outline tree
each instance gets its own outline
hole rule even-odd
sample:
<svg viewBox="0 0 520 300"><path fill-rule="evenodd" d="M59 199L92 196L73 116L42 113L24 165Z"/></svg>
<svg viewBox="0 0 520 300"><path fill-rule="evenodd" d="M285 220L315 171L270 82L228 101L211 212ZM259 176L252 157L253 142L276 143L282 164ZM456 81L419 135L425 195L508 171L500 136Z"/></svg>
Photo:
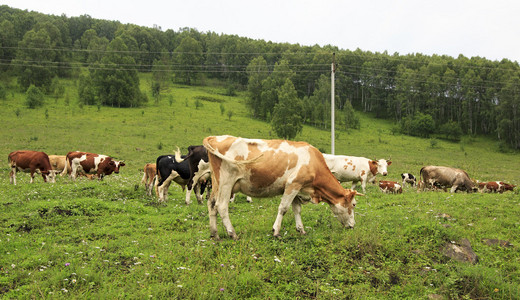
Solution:
<svg viewBox="0 0 520 300"><path fill-rule="evenodd" d="M137 107L147 101L146 96L139 90L139 77L136 68L131 66L135 65L134 59L127 54L127 48L124 42L121 38L117 37L108 45L106 54L103 57L100 64L94 64L90 71L93 86L95 91L95 95L99 98L100 104L109 106L120 107Z"/></svg>
<svg viewBox="0 0 520 300"><path fill-rule="evenodd" d="M37 31L32 30L26 33L23 39L18 45L20 49L17 53L16 58L13 62L13 65L17 66L20 76L19 74L18 80L21 87L26 89L31 85L42 88L49 87L52 79L56 74L55 70L47 66L54 61L56 56L50 37L46 30L41 29Z"/></svg>
<svg viewBox="0 0 520 300"><path fill-rule="evenodd" d="M347 100L344 105L345 119L345 127L347 130L350 129L360 129L360 121L358 116L356 115L354 110L350 102L350 101Z"/></svg>
<svg viewBox="0 0 520 300"><path fill-rule="evenodd" d="M248 100L247 102L253 113L253 117L260 117L265 118L265 115L263 113L261 97L262 91L262 81L268 77L268 73L267 64L265 60L262 56L260 56L252 60L247 67L247 72L249 76L247 88L248 94Z"/></svg>
<svg viewBox="0 0 520 300"><path fill-rule="evenodd" d="M27 107L33 109L44 105L44 96L40 89L37 87L33 85L32 85L27 89L26 94L26 103Z"/></svg>
<svg viewBox="0 0 520 300"><path fill-rule="evenodd" d="M195 79L198 71L203 61L202 50L202 46L198 41L191 37L187 35L181 42L179 46L175 49L174 53L174 57L178 65L175 73L187 84L190 85Z"/></svg>
<svg viewBox="0 0 520 300"><path fill-rule="evenodd" d="M278 90L278 96L279 102L275 105L271 125L277 136L286 139L293 139L296 135L302 131L303 125L303 119L301 115L303 104L301 100L297 97L297 93L291 80L287 78L284 85Z"/></svg>

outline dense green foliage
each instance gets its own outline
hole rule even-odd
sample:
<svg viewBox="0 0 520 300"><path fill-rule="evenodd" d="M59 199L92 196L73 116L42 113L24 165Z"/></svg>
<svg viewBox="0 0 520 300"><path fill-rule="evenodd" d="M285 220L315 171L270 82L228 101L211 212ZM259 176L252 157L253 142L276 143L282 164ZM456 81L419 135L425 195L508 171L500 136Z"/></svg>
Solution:
<svg viewBox="0 0 520 300"><path fill-rule="evenodd" d="M206 205L184 205L184 192L175 184L171 185L169 201L159 205L156 198L147 196L140 182L144 164L155 160L158 155L171 153L178 145L185 154L187 145L200 144L205 136L223 134L260 138L275 138L268 123L250 119L244 91L234 97L226 96L227 87L193 87L171 84L158 103L150 102L141 107L122 109L111 107L82 105L75 93L76 85L73 80L59 80L65 88L63 97L46 96L44 107L29 110L24 104L25 93L10 88L0 104L0 114L4 127L0 132L0 157L6 158L9 152L20 149L42 150L49 154L63 154L76 150L107 154L127 162L119 174L113 174L100 181L80 179L76 182L58 176L56 184L44 184L40 175L29 185L29 174L18 173L16 187L9 184L7 163L0 167L0 298L13 299L45 298L90 299L104 298L219 299L273 298L358 299L422 299L443 297L447 299L517 299L520 294L520 228L518 220L520 201L518 191L501 194L419 192L407 186L401 195L381 194L375 185L368 185L366 197L357 197L356 228L349 230L342 228L326 205L304 205L301 217L308 233L303 237L296 232L293 212L289 211L283 219L282 239L273 239L271 230L281 198L254 199L249 205L241 194L230 207L230 217L240 238L237 242L227 238L219 220L220 242L209 239L208 212ZM393 158L386 179L399 181L401 172L417 173L424 164L446 165L464 168L475 180L499 180L519 184L518 154L498 153L496 142L484 137L463 137L460 144L439 139L433 149L427 139L402 135L393 131L391 122L359 114L360 130L337 130L336 153L379 158ZM457 242L466 237L479 257L478 264L459 263L442 255L440 249L447 243ZM330 133L305 124L295 139L309 142L321 149L330 149ZM140 75L141 90L151 93L152 74ZM486 244L483 239L498 239L511 242L513 248ZM203 109L196 109L196 100L203 103ZM233 110L231 121L225 114Z"/></svg>
<svg viewBox="0 0 520 300"><path fill-rule="evenodd" d="M322 128L330 128L329 87L325 87L323 78L329 77L332 53L336 53L336 89L335 109L342 111L350 104L356 109L400 123L404 120L412 120L420 113L432 117L436 131L450 132L450 139L457 139L458 132L470 135L481 134L493 136L504 144L516 149L520 148L520 69L518 63L507 60L492 61L479 57L466 58L462 55L456 58L438 55L373 53L360 50L346 50L331 46L320 47L268 42L212 32L202 32L188 28L177 30L141 27L116 21L94 19L87 15L76 17L52 16L10 8L4 5L0 7L0 68L16 74L20 88L25 89L32 84L43 89L46 94L54 92L49 87L54 76L76 78L82 74L81 68L88 68L92 81L84 81L80 95L85 104L132 107L141 105L148 100L138 88L136 72L154 72L154 98L157 102L171 80L189 84L204 84L213 78L229 83L230 91L248 89L250 93L248 101L253 117L270 121L277 101L277 91L290 77L300 99L304 100L303 122ZM356 128L341 118L337 124L341 127Z"/></svg>

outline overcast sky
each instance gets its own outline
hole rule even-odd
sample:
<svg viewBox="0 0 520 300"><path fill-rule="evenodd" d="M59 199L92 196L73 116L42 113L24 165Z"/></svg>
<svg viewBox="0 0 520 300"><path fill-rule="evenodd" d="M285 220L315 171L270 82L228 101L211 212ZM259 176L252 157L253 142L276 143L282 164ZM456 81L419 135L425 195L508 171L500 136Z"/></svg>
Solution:
<svg viewBox="0 0 520 300"><path fill-rule="evenodd" d="M236 0L150 0L146 1L98 0L0 0L0 4L21 9L57 15L64 14L68 17L87 14L94 18L111 20L151 27L158 24L163 30L189 27L204 32L210 31L276 42L297 43L301 45L335 45L342 49L382 52L405 54L414 53L447 55L455 57L461 54L467 57L479 56L492 60L508 59L520 62L520 0L441 0L433 1L411 0L321 0L317 1L303 0L264 0L258 1Z"/></svg>

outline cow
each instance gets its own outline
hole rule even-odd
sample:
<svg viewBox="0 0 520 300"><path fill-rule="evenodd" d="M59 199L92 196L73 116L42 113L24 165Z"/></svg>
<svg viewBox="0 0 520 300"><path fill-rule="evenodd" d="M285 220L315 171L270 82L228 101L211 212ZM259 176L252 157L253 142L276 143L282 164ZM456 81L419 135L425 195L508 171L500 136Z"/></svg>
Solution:
<svg viewBox="0 0 520 300"><path fill-rule="evenodd" d="M417 185L417 182L415 176L409 173L402 173L401 176L402 180L402 184L403 186L407 183L408 183L413 187Z"/></svg>
<svg viewBox="0 0 520 300"><path fill-rule="evenodd" d="M144 167L144 173L142 178L141 183L145 184L145 188L148 195L152 196L152 191L156 174L156 163L146 163Z"/></svg>
<svg viewBox="0 0 520 300"><path fill-rule="evenodd" d="M460 169L448 167L440 166L426 166L420 169L420 174L421 178L424 183L423 189L426 188L433 188L437 186L440 186L444 188L450 188L450 192L454 193L458 190L465 191L469 193L476 191L477 189L474 182L470 178L466 172Z"/></svg>
<svg viewBox="0 0 520 300"><path fill-rule="evenodd" d="M20 150L11 152L8 156L8 163L11 170L9 174L10 178L10 183L16 185L16 173L19 171L26 172L30 172L31 179L29 183L33 183L34 177L35 172L39 172L42 175L44 182L48 182L54 183L55 179L56 171L52 170L48 155L43 152L28 150Z"/></svg>
<svg viewBox="0 0 520 300"><path fill-rule="evenodd" d="M121 167L125 166L124 161L115 161L112 157L104 155L85 152L76 151L74 152L69 152L66 156L67 164L60 176L64 176L70 172L70 175L74 181L79 173L83 172L86 174L93 174L101 180L102 180L104 176L114 173L118 174Z"/></svg>
<svg viewBox="0 0 520 300"><path fill-rule="evenodd" d="M320 151L308 143L282 140L249 139L225 135L226 136L209 136L202 141L208 152L213 188L208 204L210 233L213 238L219 239L217 228L217 211L221 218L227 233L234 240L239 239L231 223L228 212L230 198L232 193L241 192L246 195L254 197L270 197L278 195L282 195L276 220L273 225L273 236L280 237L280 233L283 216L291 205L295 216L296 230L302 234L306 234L301 217L301 204L311 201L316 204L324 202L330 205L331 209L344 227L353 228L355 224L354 211L356 204L355 196L361 194L354 190L344 189L328 168Z"/></svg>
<svg viewBox="0 0 520 300"><path fill-rule="evenodd" d="M173 181L182 186L183 191L187 185L188 187L185 200L186 204L191 204L191 199L190 198L192 189L195 187L197 202L202 203L202 197L199 193L199 187L197 184L193 185L193 178L197 172L192 172L192 170L198 170L198 164L201 160L204 161L204 152L206 156L205 158L207 162L207 151L200 151L200 148L190 146L188 155L181 156L178 149L174 155L163 155L158 157L156 161L156 172L158 180L156 180L155 187L160 202L166 201L168 192L169 185ZM203 193L206 185L206 182L200 182L200 192ZM190 165L196 161L197 165L195 166Z"/></svg>
<svg viewBox="0 0 520 300"><path fill-rule="evenodd" d="M57 173L60 173L65 169L66 165L66 156L64 155L48 155L51 166L53 170L57 171Z"/></svg>
<svg viewBox="0 0 520 300"><path fill-rule="evenodd" d="M382 192L387 193L402 193L402 186L398 182L392 181L379 181L379 187Z"/></svg>
<svg viewBox="0 0 520 300"><path fill-rule="evenodd" d="M346 156L340 155L322 154L328 167L336 178L341 182L348 182L352 181L352 185L351 189L355 189L357 183L361 182L363 192L366 192L366 183L369 181L374 181L377 174L385 176L388 174L387 167L393 163L389 160L382 159L376 160L372 160L362 157Z"/></svg>
<svg viewBox="0 0 520 300"><path fill-rule="evenodd" d="M513 190L515 186L513 185L508 184L504 182L498 181L493 181L489 182L478 182L478 190L481 192L491 192L489 193L495 192L502 193L508 190L513 191Z"/></svg>

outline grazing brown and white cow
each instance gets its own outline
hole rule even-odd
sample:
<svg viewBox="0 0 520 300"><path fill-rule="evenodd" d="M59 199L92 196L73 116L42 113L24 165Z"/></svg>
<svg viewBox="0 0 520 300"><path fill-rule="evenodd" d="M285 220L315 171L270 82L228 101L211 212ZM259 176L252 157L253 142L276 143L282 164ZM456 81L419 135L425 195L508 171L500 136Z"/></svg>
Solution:
<svg viewBox="0 0 520 300"><path fill-rule="evenodd" d="M87 174L95 174L101 181L105 175L109 175L113 173L119 173L120 167L125 166L125 163L121 161L116 161L109 156L85 152L76 151L74 152L69 152L66 157L67 161L66 167L61 174L62 177L70 171L72 179L75 180L79 172L83 172Z"/></svg>
<svg viewBox="0 0 520 300"><path fill-rule="evenodd" d="M40 172L43 178L44 182L55 182L55 178L56 172L52 168L47 154L43 152L27 150L12 151L8 156L8 163L11 170L9 174L10 178L10 183L16 185L16 173L19 171L26 172L30 172L31 179L29 183L33 183L34 177L35 172Z"/></svg>
<svg viewBox="0 0 520 300"><path fill-rule="evenodd" d="M478 190L481 192L485 192L494 193L499 192L497 193L502 193L509 190L509 191L513 191L515 186L504 182L498 181L493 181L489 182L479 182L478 185Z"/></svg>
<svg viewBox="0 0 520 300"><path fill-rule="evenodd" d="M387 193L402 193L402 186L398 182L392 181L379 181L379 187L382 192Z"/></svg>
<svg viewBox="0 0 520 300"><path fill-rule="evenodd" d="M434 188L439 186L443 188L451 188L449 192L453 193L459 190L470 192L473 192L477 190L477 188L466 172L460 169L448 167L440 166L424 166L420 171L420 175L422 180L424 184L422 188Z"/></svg>
<svg viewBox="0 0 520 300"><path fill-rule="evenodd" d="M232 193L240 192L253 197L270 197L283 194L278 210L278 214L273 226L273 236L279 237L283 216L291 205L295 216L296 230L305 235L304 227L301 217L301 204L310 201L314 203L325 202L330 205L332 210L343 226L352 228L355 224L354 211L356 204L355 195L361 195L354 190L344 189L327 167L322 154L314 147L304 142L277 140L248 139L230 136L211 136L205 138L203 142L208 151L213 187L208 204L211 237L219 239L217 228L217 212L221 217L227 234L234 239L238 238L232 225L228 214L229 202Z"/></svg>
<svg viewBox="0 0 520 300"><path fill-rule="evenodd" d="M144 167L144 173L142 178L141 183L145 184L145 188L148 195L152 196L153 184L155 179L156 173L156 163L146 163Z"/></svg>
<svg viewBox="0 0 520 300"><path fill-rule="evenodd" d="M66 156L64 155L48 155L49 159L52 169L60 173L65 169L66 165Z"/></svg>
<svg viewBox="0 0 520 300"><path fill-rule="evenodd" d="M374 181L377 174L385 176L388 174L387 167L393 163L389 160L382 159L376 160L371 160L367 158L350 156L339 155L323 154L325 160L328 167L336 178L341 182L348 182L352 181L352 189L355 189L356 184L360 181L364 193L366 190L366 183L369 181Z"/></svg>

